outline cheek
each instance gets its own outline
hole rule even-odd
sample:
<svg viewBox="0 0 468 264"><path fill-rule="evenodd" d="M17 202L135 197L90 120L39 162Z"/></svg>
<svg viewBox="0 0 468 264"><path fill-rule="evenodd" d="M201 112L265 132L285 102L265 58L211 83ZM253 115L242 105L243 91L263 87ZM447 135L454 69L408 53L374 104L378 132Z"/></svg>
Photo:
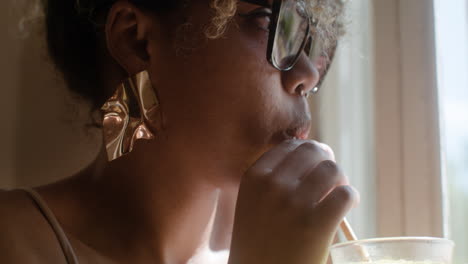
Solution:
<svg viewBox="0 0 468 264"><path fill-rule="evenodd" d="M192 122L210 127L210 131L231 130L256 142L267 139L274 133L285 128L289 119L288 115L287 98L281 86L280 73L267 62L266 53L268 35L263 31L242 24L239 20L239 26L231 26L222 38L214 40L209 40L186 56L167 58L161 61L171 61L164 67L159 70L160 78L171 117L186 122Z"/></svg>
<svg viewBox="0 0 468 264"><path fill-rule="evenodd" d="M213 107L223 112L229 112L229 116L238 122L240 128L247 137L257 142L268 138L273 134L287 127L289 109L288 98L282 88L280 72L275 69L268 63L266 55L268 37L265 32L251 27L244 27L241 23L238 28L231 27L237 29L228 32L225 39L211 51L216 51L216 60L207 63L215 66L212 70L216 73L211 75L208 86L214 88L209 92L214 94L219 103Z"/></svg>
<svg viewBox="0 0 468 264"><path fill-rule="evenodd" d="M236 26L231 26L224 36L215 40L208 40L206 44L196 50L188 57L184 58L178 63L177 70L181 75L182 86L186 86L187 90L184 92L184 96L188 95L203 105L211 105L211 110L216 109L220 111L244 111L260 110L257 105L265 106L269 100L277 98L273 93L280 88L279 74L270 66L266 59L266 36L260 37L258 32L244 32Z"/></svg>
<svg viewBox="0 0 468 264"><path fill-rule="evenodd" d="M265 31L259 30L254 27L244 27L240 24L239 40L240 52L247 58L239 70L244 74L237 79L242 80L242 84L241 88L243 92L241 96L245 105L241 114L245 118L241 121L248 126L246 131L255 141L267 140L279 131L285 130L288 126L291 119L291 114L294 109L291 109L291 103L281 84L281 76L280 72L271 66L267 60L267 49L268 35Z"/></svg>
<svg viewBox="0 0 468 264"><path fill-rule="evenodd" d="M280 92L282 90L270 89L274 87L262 87L262 91L256 91L255 96L251 96L252 100L250 102L252 107L251 111L242 113L244 118L243 122L246 126L245 133L253 140L257 142L270 141L278 132L283 131L287 128L291 119L289 106L285 96Z"/></svg>

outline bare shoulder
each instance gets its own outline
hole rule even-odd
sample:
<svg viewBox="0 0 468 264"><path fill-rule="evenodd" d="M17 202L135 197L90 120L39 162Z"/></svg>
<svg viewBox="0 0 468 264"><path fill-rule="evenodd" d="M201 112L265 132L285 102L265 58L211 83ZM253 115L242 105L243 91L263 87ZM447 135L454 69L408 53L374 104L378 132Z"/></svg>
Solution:
<svg viewBox="0 0 468 264"><path fill-rule="evenodd" d="M0 263L59 263L63 262L63 255L59 244L52 229L34 202L27 193L21 190L8 191L0 190Z"/></svg>
<svg viewBox="0 0 468 264"><path fill-rule="evenodd" d="M35 218L31 219L31 216L37 216L36 209L33 202L24 191L18 190L10 191L0 190L0 229L2 234L1 238L5 238L5 234L10 234L20 230L16 229L24 230L23 231L29 227L32 227L32 222Z"/></svg>

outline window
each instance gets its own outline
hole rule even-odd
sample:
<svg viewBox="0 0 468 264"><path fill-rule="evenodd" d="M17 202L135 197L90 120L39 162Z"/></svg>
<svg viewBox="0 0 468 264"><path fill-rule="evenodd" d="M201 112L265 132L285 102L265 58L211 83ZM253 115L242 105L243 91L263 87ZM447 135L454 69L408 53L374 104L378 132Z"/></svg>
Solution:
<svg viewBox="0 0 468 264"><path fill-rule="evenodd" d="M466 224L468 217L468 76L468 4L466 0L458 0L448 1L435 0L436 33L439 97L442 143L443 173L446 181L447 193L447 220L449 237L454 240L457 245L455 263L468 263L468 228Z"/></svg>
<svg viewBox="0 0 468 264"><path fill-rule="evenodd" d="M359 238L391 236L424 236L449 237L457 243L456 264L468 263L468 227L464 224L468 216L468 2L464 0L445 1L441 0L384 0L378 1L364 0L360 1L348 1L351 9L348 34L340 45L336 60L320 94L316 99L314 112L318 114L318 139L332 146L340 163L362 195L362 204L348 216Z"/></svg>
<svg viewBox="0 0 468 264"><path fill-rule="evenodd" d="M373 103L372 38L372 17L371 0L349 1L347 33L339 44L336 56L321 90L316 99L316 107L312 112L316 114L318 131L316 133L319 140L331 146L335 152L337 161L343 168L353 185L360 190L361 198L361 204L351 212L348 218L359 238L376 237L375 192L375 160L373 120L374 107Z"/></svg>

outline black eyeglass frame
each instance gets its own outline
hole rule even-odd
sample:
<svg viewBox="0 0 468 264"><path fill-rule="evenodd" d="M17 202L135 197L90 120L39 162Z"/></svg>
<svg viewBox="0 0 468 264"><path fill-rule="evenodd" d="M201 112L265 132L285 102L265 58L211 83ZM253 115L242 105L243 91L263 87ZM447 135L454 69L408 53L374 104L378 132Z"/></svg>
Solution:
<svg viewBox="0 0 468 264"><path fill-rule="evenodd" d="M304 39L302 41L300 48L298 52L295 56L291 64L287 68L283 68L276 64L273 58L273 51L276 35L279 17L283 0L273 0L272 5L270 5L268 0L240 0L240 1L269 8L273 9L272 10L271 21L269 27L269 35L267 47L267 52L266 56L269 63L275 68L281 71L289 71L294 67L298 60L308 41L314 41L314 40L310 33L310 28L314 26L313 19L309 17L306 31ZM319 88L324 78L327 73L334 56L337 46L336 42L331 50L331 54L327 54L329 62L326 67L322 76L320 76L320 80L317 86ZM295 1L297 0L290 0Z"/></svg>
<svg viewBox="0 0 468 264"><path fill-rule="evenodd" d="M301 54L306 44L309 40L311 38L310 33L311 19L309 18L305 34L306 34L300 46L299 52L295 56L291 64L284 68L280 67L273 59L273 53L274 43L276 36L277 29L279 16L281 10L282 0L273 0L271 7L267 0L239 0L245 2L252 4L270 8L272 9L271 21L269 27L269 36L267 50L267 59L272 66L281 71L288 71L293 68Z"/></svg>

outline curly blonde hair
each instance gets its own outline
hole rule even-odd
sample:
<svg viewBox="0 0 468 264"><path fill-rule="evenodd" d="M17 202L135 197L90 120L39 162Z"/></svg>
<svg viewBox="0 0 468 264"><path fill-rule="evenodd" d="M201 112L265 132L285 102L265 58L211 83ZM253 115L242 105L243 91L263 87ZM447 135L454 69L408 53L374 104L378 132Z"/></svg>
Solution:
<svg viewBox="0 0 468 264"><path fill-rule="evenodd" d="M316 39L320 39L325 47L332 45L344 34L345 2L345 0L296 0L299 1L303 1L309 14L313 17L315 27L311 28ZM216 39L223 35L236 12L238 0L212 0L210 7L216 11L216 15L212 19L212 23L205 32L206 37L210 39Z"/></svg>

